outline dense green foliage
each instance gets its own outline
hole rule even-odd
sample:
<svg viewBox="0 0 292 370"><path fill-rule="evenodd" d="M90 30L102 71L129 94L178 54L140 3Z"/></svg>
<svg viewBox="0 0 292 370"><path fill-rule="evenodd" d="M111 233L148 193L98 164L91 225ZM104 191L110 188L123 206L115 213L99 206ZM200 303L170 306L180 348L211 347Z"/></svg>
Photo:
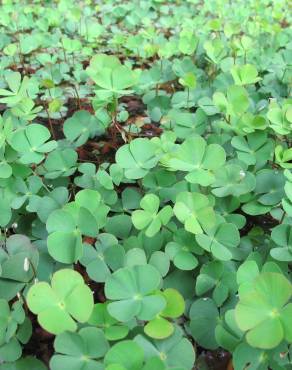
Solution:
<svg viewBox="0 0 292 370"><path fill-rule="evenodd" d="M222 349L231 353L234 370L292 369L292 292L291 273L292 251L292 44L288 0L185 0L23 1L3 0L0 6L0 309L0 370L176 370L209 369L203 357L206 350ZM48 341L46 356L41 356L36 346Z"/></svg>

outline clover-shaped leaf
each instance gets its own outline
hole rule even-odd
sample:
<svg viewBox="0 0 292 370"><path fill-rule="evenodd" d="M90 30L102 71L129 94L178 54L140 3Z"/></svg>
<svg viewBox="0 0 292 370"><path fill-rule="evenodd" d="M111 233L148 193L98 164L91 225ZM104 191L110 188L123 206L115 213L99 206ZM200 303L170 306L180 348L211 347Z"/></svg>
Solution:
<svg viewBox="0 0 292 370"><path fill-rule="evenodd" d="M202 234L196 235L196 239L199 245L206 250L212 253L214 257L220 260L226 261L232 259L233 253L232 249L238 246L240 242L240 235L238 230L234 224L228 223L225 223L214 226L212 229L207 230L207 234Z"/></svg>
<svg viewBox="0 0 292 370"><path fill-rule="evenodd" d="M64 123L64 133L67 139L74 143L77 147L82 145L87 142L88 139L101 134L104 132L104 128L96 117L92 115L87 111L81 110L74 113L72 117L68 118Z"/></svg>
<svg viewBox="0 0 292 370"><path fill-rule="evenodd" d="M128 67L121 65L121 64L118 58L112 56L108 56L104 54L100 54L93 57L90 63L90 67L87 68L87 72L94 81L100 88L113 92L122 92L135 84L136 79L132 71Z"/></svg>
<svg viewBox="0 0 292 370"><path fill-rule="evenodd" d="M0 297L2 298L11 299L28 283L34 278L35 271L38 265L39 255L36 247L32 245L29 239L23 235L17 234L9 237L6 242L6 251L1 248L0 253Z"/></svg>
<svg viewBox="0 0 292 370"><path fill-rule="evenodd" d="M0 299L0 355L1 361L7 362L11 362L15 361L20 357L22 352L22 348L20 343L26 344L30 338L32 330L31 322L26 316L21 302L19 301L14 302L10 308L8 303L5 299Z"/></svg>
<svg viewBox="0 0 292 370"><path fill-rule="evenodd" d="M144 359L144 354L142 348L137 343L132 340L126 340L117 343L113 345L107 353L104 359L104 362L106 366L106 370L141 370Z"/></svg>
<svg viewBox="0 0 292 370"><path fill-rule="evenodd" d="M118 240L111 234L102 233L98 235L97 240L94 247L90 245L85 246L83 255L80 261L86 268L87 273L91 279L97 282L105 282L106 278L111 274L111 270L114 271L123 266L125 257L125 252L123 248L118 244Z"/></svg>
<svg viewBox="0 0 292 370"><path fill-rule="evenodd" d="M283 198L282 201L283 207L286 213L290 216L292 216L292 175L290 171L285 169L284 174L287 179L286 183L285 183L284 187L286 198Z"/></svg>
<svg viewBox="0 0 292 370"><path fill-rule="evenodd" d="M160 295L155 293L161 282L161 276L157 270L151 265L137 265L135 266L122 268L116 271L106 280L105 287L105 294L107 298L115 302L109 303L108 310L111 315L119 321L126 322L136 317L142 320L151 320L160 312L164 309L166 302L164 298Z"/></svg>
<svg viewBox="0 0 292 370"><path fill-rule="evenodd" d="M213 96L213 101L216 107L227 115L234 117L239 116L246 112L249 106L248 94L244 87L235 85L230 85L227 90L226 96L221 92L216 92Z"/></svg>
<svg viewBox="0 0 292 370"><path fill-rule="evenodd" d="M143 210L137 210L132 213L132 221L135 227L139 230L146 229L145 234L146 236L151 237L155 235L161 228L162 225L166 225L169 221L172 215L172 209L169 205L164 207L159 211L160 200L156 195L152 194L147 194L141 199L140 205Z"/></svg>
<svg viewBox="0 0 292 370"><path fill-rule="evenodd" d="M275 155L276 163L277 163L283 168L291 169L292 167L292 162L291 164L292 156L292 148L284 149L281 145L277 145L275 149Z"/></svg>
<svg viewBox="0 0 292 370"><path fill-rule="evenodd" d="M107 352L109 348L109 345L104 336L104 333L99 329L92 327L85 327L80 329L78 333L70 332L63 332L57 336L54 342L54 347L57 354L53 355L50 361L50 370L61 370L68 368L79 370L102 370L103 368L102 363L97 360L102 358Z"/></svg>
<svg viewBox="0 0 292 370"><path fill-rule="evenodd" d="M177 196L175 205L173 210L175 215L180 222L184 223L185 229L190 232L194 234L199 234L203 233L203 230L208 230L216 224L216 220L215 213L207 196L199 193L182 192Z"/></svg>
<svg viewBox="0 0 292 370"><path fill-rule="evenodd" d="M36 107L34 101L29 98L25 97L21 99L21 100L18 104L11 109L11 112L17 117L23 118L29 121L32 121L42 109L42 107L40 106Z"/></svg>
<svg viewBox="0 0 292 370"><path fill-rule="evenodd" d="M258 76L258 72L255 66L250 64L246 64L242 66L237 66L237 65L231 68L231 73L233 78L236 85L240 85L240 86L249 84L253 84L261 80L260 76L259 78Z"/></svg>
<svg viewBox="0 0 292 370"><path fill-rule="evenodd" d="M25 313L20 302L18 301L13 304L11 310L8 303L5 299L0 299L0 305L1 309L0 314L0 347L6 342L6 343L16 334L17 326L23 322L25 318Z"/></svg>
<svg viewBox="0 0 292 370"><path fill-rule="evenodd" d="M284 189L285 179L283 173L276 170L266 168L257 172L256 177L256 185L254 191L255 198L249 202L243 205L242 209L249 214L261 214L266 212L272 208L270 207L277 205L281 200L284 196Z"/></svg>
<svg viewBox="0 0 292 370"><path fill-rule="evenodd" d="M10 141L11 146L15 150L20 154L20 158L21 162L25 164L40 163L45 157L44 153L47 153L51 151L56 148L57 144L55 141L48 141L51 137L49 130L45 127L39 124L31 124L23 128L16 130L12 135Z"/></svg>
<svg viewBox="0 0 292 370"><path fill-rule="evenodd" d="M9 71L10 72L5 75L5 79L8 86L10 90L4 89L0 89L0 96L5 96L0 99L0 103L4 103L11 107L12 107L19 103L23 98L27 97L27 90L29 81L29 77L25 76L22 81L21 80L21 75L19 72L15 72Z"/></svg>
<svg viewBox="0 0 292 370"><path fill-rule="evenodd" d="M174 171L186 171L190 173L185 177L188 182L197 183L203 186L209 186L215 179L213 172L225 164L226 155L224 150L219 144L213 144L207 145L206 141L201 136L196 136L187 139L180 145L178 149L162 158L161 163L170 170Z"/></svg>
<svg viewBox="0 0 292 370"><path fill-rule="evenodd" d="M271 236L273 241L276 243L277 247L271 249L270 253L273 258L280 261L288 261L288 262L292 261L292 226L287 224L282 224L273 228Z"/></svg>
<svg viewBox="0 0 292 370"><path fill-rule="evenodd" d="M153 266L158 270L162 277L166 276L167 272L169 271L170 263L168 256L158 249L152 253L151 247L148 252L149 258L147 258L145 250L141 248L132 248L127 251L125 259L125 266L143 265L147 264L147 259L149 264ZM144 235L140 233L141 237L140 241L138 238L137 243L141 243L143 236ZM144 237L147 240L153 240L153 238Z"/></svg>
<svg viewBox="0 0 292 370"><path fill-rule="evenodd" d="M129 330L128 326L121 323L110 315L107 308L108 304L106 303L99 303L95 304L91 315L88 321L90 325L96 326L104 331L105 336L107 340L118 340L122 339L127 336Z"/></svg>
<svg viewBox="0 0 292 370"><path fill-rule="evenodd" d="M74 150L67 148L63 150L55 150L49 153L47 157L45 162L39 172L42 174L44 173L45 178L50 179L54 179L60 177L68 177L72 175L76 171L77 167L77 163L78 155Z"/></svg>
<svg viewBox="0 0 292 370"><path fill-rule="evenodd" d="M91 291L88 286L84 283L82 276L78 272L68 269L65 269L55 272L51 280L51 285L45 282L39 282L33 285L29 290L27 296L27 303L29 308L34 314L38 315L38 320L41 326L50 333L59 334L65 331L76 331L77 327L76 321L83 323L89 319L93 309L93 296Z"/></svg>
<svg viewBox="0 0 292 370"><path fill-rule="evenodd" d="M36 212L41 221L45 223L52 212L57 209L65 205L68 201L69 196L67 188L63 187L57 187L51 191L48 195L42 196L32 195L29 200L29 205L28 203L27 209L31 212Z"/></svg>
<svg viewBox="0 0 292 370"><path fill-rule="evenodd" d="M220 306L225 302L228 297L230 293L235 293L237 289L237 285L235 279L236 274L232 265L227 264L220 261L212 261L204 265L203 265L198 276L196 280L196 294L200 296L204 295L212 289L212 297L216 304Z"/></svg>
<svg viewBox="0 0 292 370"><path fill-rule="evenodd" d="M284 135L291 133L292 124L291 109L291 103L285 101L281 107L277 102L273 101L270 104L267 116L271 124L270 125L272 128L277 134Z"/></svg>
<svg viewBox="0 0 292 370"><path fill-rule="evenodd" d="M83 254L82 237L80 236L85 235L91 237L96 237L100 228L104 226L109 207L105 206L101 200L101 196L96 190L86 189L78 192L75 197L75 201L67 204L62 209L58 209L51 213L47 221L46 226L49 233L48 240L48 250L52 257L58 261L64 263L72 263L77 261Z"/></svg>
<svg viewBox="0 0 292 370"><path fill-rule="evenodd" d="M163 361L167 368L190 370L192 369L195 361L195 354L193 346L189 340L183 336L183 331L178 327L176 327L174 333L169 337L163 340L159 339L150 340L141 335L137 335L134 339L140 346L144 351L146 361L154 357L159 357Z"/></svg>
<svg viewBox="0 0 292 370"><path fill-rule="evenodd" d="M152 168L157 164L158 159L156 155L156 147L154 143L149 140L145 138L139 138L131 141L130 143L123 146L117 151L116 156L116 161L119 166L125 170L125 176L129 179L138 179L144 177L149 171Z"/></svg>
<svg viewBox="0 0 292 370"><path fill-rule="evenodd" d="M49 254L53 257L56 261L64 263L71 263L76 262L83 255L83 250L81 232L74 217L68 208L64 207L64 209L56 210L52 212L48 218L46 225L47 230L49 233L47 241Z"/></svg>
<svg viewBox="0 0 292 370"><path fill-rule="evenodd" d="M218 197L225 197L229 195L238 196L248 193L254 189L256 185L256 181L254 175L251 173L242 169L240 165L234 164L227 164L215 173L216 179L212 185L212 193Z"/></svg>
<svg viewBox="0 0 292 370"><path fill-rule="evenodd" d="M11 203L11 207L14 209L19 209L29 198L35 194L37 194L42 187L43 187L43 184L40 178L36 176L30 176L27 180L27 185L26 183L23 179L19 178L16 179L14 183L14 191L19 194L13 199Z"/></svg>
<svg viewBox="0 0 292 370"><path fill-rule="evenodd" d="M181 53L182 52L184 54L191 55L193 54L198 45L199 40L198 39L194 34L192 30L193 29L184 29L180 32L179 36L179 40L178 47Z"/></svg>
<svg viewBox="0 0 292 370"><path fill-rule="evenodd" d="M226 50L223 43L220 38L215 38L214 40L210 41L209 40L204 43L204 48L208 57L209 60L215 64L217 64L224 58L226 54Z"/></svg>
<svg viewBox="0 0 292 370"><path fill-rule="evenodd" d="M242 161L248 165L253 165L257 163L259 166L265 164L271 156L273 149L273 144L272 140L268 139L266 132L255 132L257 133L250 134L245 137L240 136L236 136L232 138L231 143L233 147L237 150L238 159Z"/></svg>
<svg viewBox="0 0 292 370"><path fill-rule="evenodd" d="M90 66L85 70L88 74L96 84L98 88L95 92L98 100L102 103L106 103L126 93L130 92L129 88L135 85L137 81L137 74L133 71L127 66L121 64L118 58L104 54L100 54L93 57L90 62Z"/></svg>
<svg viewBox="0 0 292 370"><path fill-rule="evenodd" d="M183 229L180 229L174 234L173 241L168 242L165 248L165 253L169 256L173 263L176 267L182 270L191 270L195 269L198 264L198 260L196 254L200 255L203 251L196 242L195 235L192 234Z"/></svg>
<svg viewBox="0 0 292 370"><path fill-rule="evenodd" d="M240 329L246 333L246 341L253 347L268 349L274 348L284 339L289 342L292 342L292 324L291 320L292 314L292 304L288 303L292 295L292 285L284 276L278 273L265 272L256 277L249 290L245 290L239 297L239 302L235 309L235 313L236 321Z"/></svg>

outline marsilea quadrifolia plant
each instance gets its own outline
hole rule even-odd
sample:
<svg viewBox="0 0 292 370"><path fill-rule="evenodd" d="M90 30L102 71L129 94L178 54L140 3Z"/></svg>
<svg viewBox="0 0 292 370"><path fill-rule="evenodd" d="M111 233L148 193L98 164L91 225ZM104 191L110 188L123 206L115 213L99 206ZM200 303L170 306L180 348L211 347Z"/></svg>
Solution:
<svg viewBox="0 0 292 370"><path fill-rule="evenodd" d="M189 370L193 369L280 370L292 368L292 294L291 273L292 251L292 49L289 4L284 0L182 0L32 1L3 0L0 8L0 370Z"/></svg>

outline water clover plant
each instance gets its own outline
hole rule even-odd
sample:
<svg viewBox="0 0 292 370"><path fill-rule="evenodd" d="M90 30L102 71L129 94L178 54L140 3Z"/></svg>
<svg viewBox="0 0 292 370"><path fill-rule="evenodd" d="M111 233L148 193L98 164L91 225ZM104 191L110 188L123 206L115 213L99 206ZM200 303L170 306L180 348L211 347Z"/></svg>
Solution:
<svg viewBox="0 0 292 370"><path fill-rule="evenodd" d="M20 161L25 164L29 164L34 163L39 164L45 157L45 153L51 152L52 150L56 148L57 144L54 140L47 142L50 138L50 134L49 130L45 127L41 125L37 124L32 124L28 126L17 130L12 134L10 141L12 148L17 151L20 155Z"/></svg>
<svg viewBox="0 0 292 370"><path fill-rule="evenodd" d="M22 353L22 349L21 344L26 344L29 340L32 332L32 328L30 320L26 317L25 312L22 305L20 301L15 302L10 309L8 302L4 299L1 299L0 302L1 311L0 318L0 352L1 358L5 361L15 361L20 357Z"/></svg>
<svg viewBox="0 0 292 370"><path fill-rule="evenodd" d="M78 273L69 269L63 269L56 272L51 279L51 285L45 282L38 282L31 287L27 295L27 302L28 306L32 312L38 315L38 320L41 326L48 331L54 334L59 334L67 331L76 331L77 327L76 321L81 322L86 322L89 318L93 309L93 298L92 293L89 288L84 282L82 276Z"/></svg>
<svg viewBox="0 0 292 370"><path fill-rule="evenodd" d="M108 102L120 96L125 94L129 88L133 86L136 82L136 77L133 71L127 66L121 64L118 58L113 56L109 56L104 54L100 54L93 57L90 62L90 66L86 70L88 74L93 80L97 86L97 89L95 90L96 96L99 101L103 101Z"/></svg>
<svg viewBox="0 0 292 370"><path fill-rule="evenodd" d="M122 339L126 337L129 332L131 325L124 324L115 319L109 314L106 303L99 303L95 304L91 315L88 321L89 324L97 327L103 330L106 339L112 341Z"/></svg>
<svg viewBox="0 0 292 370"><path fill-rule="evenodd" d="M138 179L144 177L148 173L151 168L155 167L158 160L156 153L156 146L149 140L144 138L140 138L132 141L130 143L123 146L117 151L116 156L116 161L119 166L124 169L125 176L130 179Z"/></svg>
<svg viewBox="0 0 292 370"><path fill-rule="evenodd" d="M207 230L211 229L216 224L216 220L215 213L213 209L212 204L206 195L195 192L192 193L188 192L181 192L177 197L173 211L178 220L182 222L186 230L194 234L200 234Z"/></svg>
<svg viewBox="0 0 292 370"><path fill-rule="evenodd" d="M239 302L236 307L235 312L236 320L240 329L247 332L246 337L248 343L254 347L268 349L276 347L284 338L289 342L291 341L291 318L292 304L288 303L291 297L292 291L291 283L286 278L280 274L266 272L256 278L249 291L245 290L243 294L239 296ZM273 333L264 338L261 336L265 333ZM277 294L272 293L277 290ZM281 291L278 289L281 285Z"/></svg>
<svg viewBox="0 0 292 370"><path fill-rule="evenodd" d="M170 170L174 171L175 170L185 171L189 172L185 179L191 183L196 183L205 186L210 185L215 179L213 172L224 165L225 161L225 152L221 145L215 144L207 145L205 140L199 136L186 139L177 150L162 159L162 164L166 166ZM217 161L213 161L215 157Z"/></svg>
<svg viewBox="0 0 292 370"><path fill-rule="evenodd" d="M65 367L69 366L75 369L102 369L102 363L95 360L102 358L106 353L109 347L108 343L105 338L103 332L99 329L92 327L87 327L80 329L78 333L70 332L63 332L57 336L54 343L54 347L57 354L53 356L50 362L50 366L52 370L60 370Z"/></svg>
<svg viewBox="0 0 292 370"><path fill-rule="evenodd" d="M141 199L140 205L143 210L137 210L132 213L132 221L135 227L140 230L146 228L145 235L151 237L155 235L160 229L164 225L168 223L172 215L172 209L169 205L164 207L158 212L160 200L156 195L152 194L147 194Z"/></svg>
<svg viewBox="0 0 292 370"><path fill-rule="evenodd" d="M19 235L15 234L10 236L0 251L0 292L1 297L10 300L12 299L30 283L34 280L39 260L39 252L35 246L31 242L29 238L23 235Z"/></svg>
<svg viewBox="0 0 292 370"><path fill-rule="evenodd" d="M153 266L147 265L137 265L137 266L121 268L115 272L106 280L105 287L105 294L107 298L113 301L108 306L108 310L111 315L119 321L126 322L136 317L141 320L151 320L166 307L166 300L158 291L161 281L161 277L158 271Z"/></svg>
<svg viewBox="0 0 292 370"><path fill-rule="evenodd" d="M232 370L292 370L291 304L292 218L292 181L291 14L287 1L193 0L89 1L28 1L2 0L0 7L0 370L210 370L214 368Z"/></svg>
<svg viewBox="0 0 292 370"><path fill-rule="evenodd" d="M106 219L106 215L109 209L106 205L102 204L101 197L98 192L90 189L86 189L76 193L76 198L74 202L68 203L62 209L58 209L51 213L47 221L46 226L49 233L48 240L48 251L58 262L69 263L76 262L83 254L82 235L93 237L97 236L99 228L104 225ZM60 248L60 243L62 244L63 248ZM62 222L65 217L66 221Z"/></svg>

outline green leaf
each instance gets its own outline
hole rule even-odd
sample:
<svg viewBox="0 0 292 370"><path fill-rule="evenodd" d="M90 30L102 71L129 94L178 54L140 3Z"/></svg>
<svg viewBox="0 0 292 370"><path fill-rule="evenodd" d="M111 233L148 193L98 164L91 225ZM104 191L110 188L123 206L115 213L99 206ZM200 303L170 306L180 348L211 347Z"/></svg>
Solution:
<svg viewBox="0 0 292 370"><path fill-rule="evenodd" d="M103 369L102 363L95 361L102 357L107 353L109 346L104 336L103 332L99 329L91 327L87 327L80 329L78 333L66 332L60 334L55 338L54 347L57 354L53 355L50 361L50 368L53 370L59 370L68 367L78 370L90 370L92 369L99 370Z"/></svg>
<svg viewBox="0 0 292 370"><path fill-rule="evenodd" d="M187 139L181 144L175 152L168 154L164 157L161 160L162 165L166 166L168 170L174 171L186 171L190 173L185 177L188 182L193 183L197 183L203 186L208 186L215 180L214 171L223 166L225 162L226 157L224 149L219 144L213 144L207 145L205 140L201 136L196 136Z"/></svg>
<svg viewBox="0 0 292 370"><path fill-rule="evenodd" d="M129 329L127 326L120 323L109 314L107 308L108 304L104 303L95 304L91 315L88 321L90 325L96 326L104 331L105 336L107 340L112 340L110 341L122 339L128 335Z"/></svg>
<svg viewBox="0 0 292 370"><path fill-rule="evenodd" d="M212 253L214 257L220 260L226 261L232 259L232 249L238 246L240 242L240 236L238 230L234 224L228 223L218 225L208 231L207 230L207 234L202 234L196 235L196 239L199 245L206 250Z"/></svg>
<svg viewBox="0 0 292 370"><path fill-rule="evenodd" d="M216 223L216 219L214 211L210 203L209 199L205 195L198 193L181 192L177 197L175 205L173 210L175 215L180 222L184 223L185 229L190 232L194 234L201 234L205 231L211 229Z"/></svg>
<svg viewBox="0 0 292 370"><path fill-rule="evenodd" d="M217 308L212 299L208 298L203 298L195 301L192 305L190 311L190 327L191 333L193 337L202 347L210 349L217 349L218 345L215 338L215 328L217 324L219 314Z"/></svg>
<svg viewBox="0 0 292 370"><path fill-rule="evenodd" d="M174 329L173 325L167 320L161 317L159 317L149 321L146 325L145 324L144 331L149 337L157 339L163 339L168 337L173 333Z"/></svg>
<svg viewBox="0 0 292 370"><path fill-rule="evenodd" d="M13 149L17 151L20 155L20 159L22 163L26 164L30 164L34 163L37 164L41 162L45 157L44 153L48 153L57 147L57 143L55 141L51 141L47 142L50 138L50 134L49 130L45 127L41 125L37 124L30 124L24 128L20 128L13 133L11 138L10 143Z"/></svg>
<svg viewBox="0 0 292 370"><path fill-rule="evenodd" d="M83 255L80 259L81 264L85 266L88 274L91 279L97 282L105 282L106 278L111 274L111 270L115 271L116 270L124 266L125 258L125 252L123 248L118 244L118 240L111 234L102 233L98 235L98 239L94 247L86 244L85 246Z"/></svg>
<svg viewBox="0 0 292 370"><path fill-rule="evenodd" d="M104 361L106 366L113 365L119 365L123 368L127 370L140 370L144 359L144 355L143 351L137 343L131 340L126 340L115 344L106 354ZM109 367L111 369L115 369L110 367Z"/></svg>
<svg viewBox="0 0 292 370"><path fill-rule="evenodd" d="M123 145L116 153L116 161L119 166L125 170L125 176L129 179L138 179L144 177L148 172L152 168L157 164L158 159L156 155L156 147L150 140L143 138L139 138L131 141L130 144Z"/></svg>
<svg viewBox="0 0 292 370"><path fill-rule="evenodd" d="M152 194L147 194L141 199L140 205L143 210L137 210L132 213L132 221L134 225L137 229L142 230L146 228L145 235L151 237L155 235L161 229L162 225L166 225L169 221L172 215L172 209L170 206L166 206L158 212L160 203L159 199L156 195Z"/></svg>
<svg viewBox="0 0 292 370"><path fill-rule="evenodd" d="M159 295L155 294L155 290L159 287L161 281L161 277L158 271L150 265L138 265L124 268L118 270L108 277L105 284L105 294L107 298L116 301L108 304L108 310L111 315L118 320L124 322L128 321L135 317L136 317L142 320L150 320L163 310L166 305L165 299Z"/></svg>
<svg viewBox="0 0 292 370"><path fill-rule="evenodd" d="M292 229L291 225L282 224L273 228L271 236L273 241L275 242L278 247L272 248L270 252L271 256L275 259L281 261L285 261L289 262L292 261Z"/></svg>
<svg viewBox="0 0 292 370"><path fill-rule="evenodd" d="M246 194L250 192L255 188L256 184L256 180L253 174L245 170L240 166L236 164L227 164L221 169L216 172L215 175L216 180L212 185L212 192L215 196L220 197L225 197L229 195L232 195L237 197L241 195Z"/></svg>
<svg viewBox="0 0 292 370"><path fill-rule="evenodd" d="M179 327L176 327L174 333L169 337L165 339L154 340L147 340L144 336L140 335L136 336L134 340L137 342L144 351L146 361L147 361L154 357L159 357L164 363L168 368L191 370L193 367L195 360L195 354L193 346L190 341L185 338L182 331Z"/></svg>
<svg viewBox="0 0 292 370"><path fill-rule="evenodd" d="M88 139L100 135L105 131L103 127L95 116L91 115L88 111L81 110L74 113L72 117L68 118L64 123L63 129L64 131L65 137L73 143L78 147L86 143Z"/></svg>
<svg viewBox="0 0 292 370"><path fill-rule="evenodd" d="M292 295L292 285L284 276L278 273L265 272L259 275L249 289L240 294L240 299L235 310L235 315L238 326L243 331L247 332L246 337L248 344L254 347L265 349L270 349L276 347L284 339L286 335L290 338L291 316L287 315L288 311L290 313L292 308L292 304L287 304Z"/></svg>
<svg viewBox="0 0 292 370"><path fill-rule="evenodd" d="M241 85L253 84L262 79L258 77L258 73L257 70L255 66L250 64L246 64L242 66L236 66L232 67L231 72L233 78L236 85Z"/></svg>
<svg viewBox="0 0 292 370"><path fill-rule="evenodd" d="M79 322L86 322L89 318L93 309L93 298L92 293L89 288L84 282L82 276L73 270L65 269L57 271L53 276L51 282L51 286L45 282L40 282L33 285L28 292L27 297L27 303L29 308L33 313L38 315L38 320L41 326L46 330L54 334L59 334L65 331L75 331L77 327L75 320Z"/></svg>
<svg viewBox="0 0 292 370"><path fill-rule="evenodd" d="M75 172L77 168L77 164L78 154L73 150L68 148L63 150L55 150L49 153L44 164L45 177L49 179L55 179L59 177L66 177L71 176Z"/></svg>

